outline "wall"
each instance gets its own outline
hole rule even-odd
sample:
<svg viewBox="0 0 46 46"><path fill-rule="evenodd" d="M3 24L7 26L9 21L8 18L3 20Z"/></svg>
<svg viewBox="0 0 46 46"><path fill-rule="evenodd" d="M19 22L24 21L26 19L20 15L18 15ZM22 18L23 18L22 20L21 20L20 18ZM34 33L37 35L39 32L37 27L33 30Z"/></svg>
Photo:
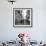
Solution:
<svg viewBox="0 0 46 46"><path fill-rule="evenodd" d="M5 41L8 40L12 40L10 39L15 40L19 32L24 32L29 34L30 36L31 34L31 38L34 40L40 41L43 40L43 41L46 40L46 1L44 0L17 0L16 4L15 2L13 6L10 2L9 2L6 0L0 0L0 41L5 40ZM31 28L23 28L25 27L21 28L14 28L13 25L13 13L12 15L13 11L14 6L16 8L33 8L33 27Z"/></svg>

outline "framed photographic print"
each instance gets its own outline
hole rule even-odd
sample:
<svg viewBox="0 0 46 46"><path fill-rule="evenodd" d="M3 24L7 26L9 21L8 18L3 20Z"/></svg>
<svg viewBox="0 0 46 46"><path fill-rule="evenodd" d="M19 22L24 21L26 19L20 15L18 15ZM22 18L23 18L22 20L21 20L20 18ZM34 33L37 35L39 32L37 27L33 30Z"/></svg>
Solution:
<svg viewBox="0 0 46 46"><path fill-rule="evenodd" d="M13 8L13 27L32 27L32 8Z"/></svg>

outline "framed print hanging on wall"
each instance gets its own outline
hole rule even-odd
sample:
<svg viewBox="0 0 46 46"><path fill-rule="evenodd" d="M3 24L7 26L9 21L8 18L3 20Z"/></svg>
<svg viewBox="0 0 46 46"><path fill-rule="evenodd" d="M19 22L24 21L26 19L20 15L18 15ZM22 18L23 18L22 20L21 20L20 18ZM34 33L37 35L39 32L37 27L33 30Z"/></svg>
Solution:
<svg viewBox="0 0 46 46"><path fill-rule="evenodd" d="M13 27L32 27L32 15L33 11L32 13L32 8L13 8Z"/></svg>

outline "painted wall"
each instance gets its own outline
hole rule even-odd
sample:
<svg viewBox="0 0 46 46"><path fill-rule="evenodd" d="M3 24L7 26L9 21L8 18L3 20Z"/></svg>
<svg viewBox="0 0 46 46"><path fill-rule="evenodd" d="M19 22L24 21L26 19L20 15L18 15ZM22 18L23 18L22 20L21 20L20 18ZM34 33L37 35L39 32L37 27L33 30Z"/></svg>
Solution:
<svg viewBox="0 0 46 46"><path fill-rule="evenodd" d="M6 0L0 0L0 41L5 40L5 41L8 40L15 40L19 32L24 32L29 34L30 36L31 34L31 39L39 41L44 40L42 41L46 40L46 0L17 0L16 3L15 2L13 6L10 2L9 2ZM13 25L13 8L33 8L33 27L31 28L23 28L25 27L21 28L14 28Z"/></svg>

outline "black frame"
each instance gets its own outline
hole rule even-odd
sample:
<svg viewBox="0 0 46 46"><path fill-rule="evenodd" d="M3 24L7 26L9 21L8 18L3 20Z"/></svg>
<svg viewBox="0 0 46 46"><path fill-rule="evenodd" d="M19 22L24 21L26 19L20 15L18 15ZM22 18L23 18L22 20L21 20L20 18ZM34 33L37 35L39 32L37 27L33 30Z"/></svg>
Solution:
<svg viewBox="0 0 46 46"><path fill-rule="evenodd" d="M13 23L13 27L32 27L33 25L33 8L13 8ZM14 23L15 22L14 19L14 15L15 9L31 9L31 26L16 26Z"/></svg>

